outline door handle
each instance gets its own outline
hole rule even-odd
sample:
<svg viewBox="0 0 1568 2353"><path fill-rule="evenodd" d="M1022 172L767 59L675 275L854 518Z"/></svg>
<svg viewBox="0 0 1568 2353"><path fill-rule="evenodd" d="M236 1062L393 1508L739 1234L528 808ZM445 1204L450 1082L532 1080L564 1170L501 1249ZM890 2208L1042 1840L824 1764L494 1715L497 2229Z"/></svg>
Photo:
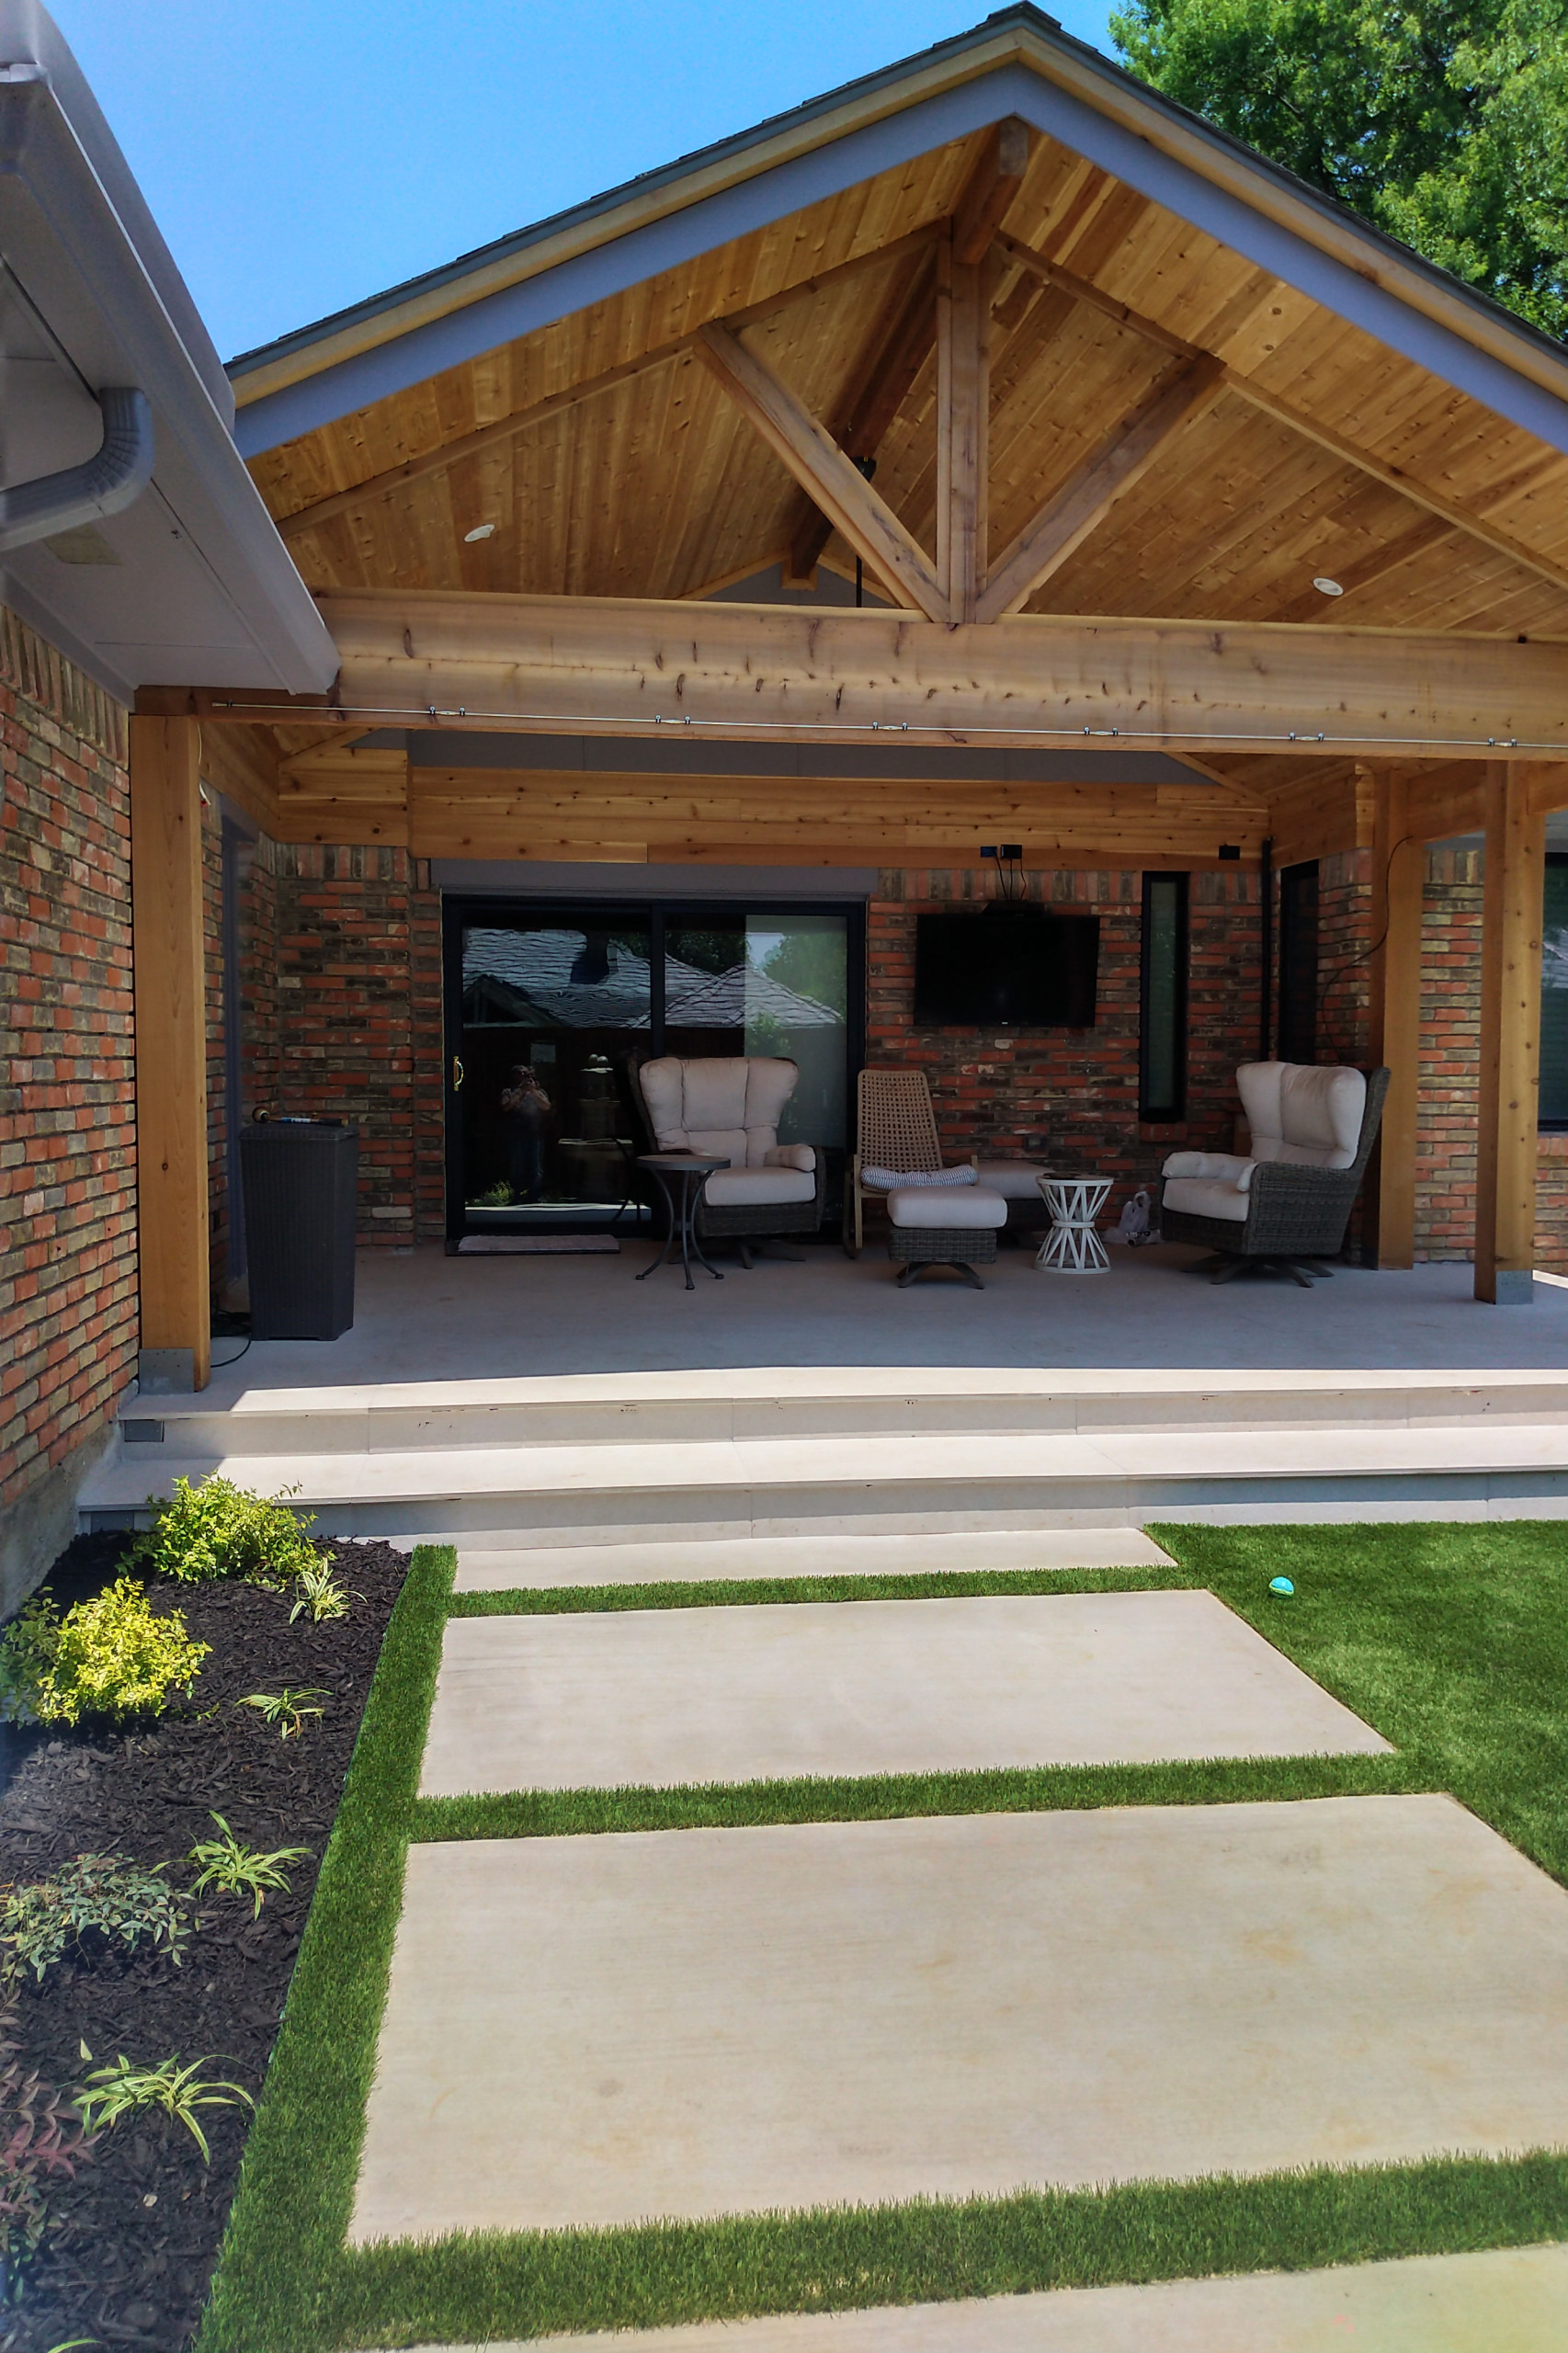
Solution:
<svg viewBox="0 0 1568 2353"><path fill-rule="evenodd" d="M460 1090L465 1075L463 1063L460 1058L454 1056L452 1063L452 1086L454 1092Z"/></svg>

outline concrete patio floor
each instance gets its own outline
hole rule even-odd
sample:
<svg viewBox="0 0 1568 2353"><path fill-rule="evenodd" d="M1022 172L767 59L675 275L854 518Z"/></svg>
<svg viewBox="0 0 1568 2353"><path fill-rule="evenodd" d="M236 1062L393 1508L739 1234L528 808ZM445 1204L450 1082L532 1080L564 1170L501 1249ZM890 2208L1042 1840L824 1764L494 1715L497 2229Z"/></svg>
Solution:
<svg viewBox="0 0 1568 2353"><path fill-rule="evenodd" d="M1245 1278L1220 1288L1187 1271L1196 1254L1172 1245L1113 1251L1108 1273L1074 1278L1036 1271L1032 1251L1003 1249L980 1294L938 1273L902 1291L878 1242L855 1262L828 1242L807 1248L801 1265L762 1259L749 1274L728 1259L722 1282L700 1273L690 1295L668 1268L637 1283L648 1249L630 1244L618 1256L449 1257L439 1246L359 1254L355 1327L335 1343L259 1341L232 1365L234 1344L219 1341L205 1406L215 1411L256 1390L765 1366L1039 1367L1308 1371L1552 1369L1568 1368L1568 1287L1537 1281L1531 1306L1498 1309L1475 1302L1470 1267L1449 1262L1387 1273L1344 1267L1308 1293L1282 1278Z"/></svg>

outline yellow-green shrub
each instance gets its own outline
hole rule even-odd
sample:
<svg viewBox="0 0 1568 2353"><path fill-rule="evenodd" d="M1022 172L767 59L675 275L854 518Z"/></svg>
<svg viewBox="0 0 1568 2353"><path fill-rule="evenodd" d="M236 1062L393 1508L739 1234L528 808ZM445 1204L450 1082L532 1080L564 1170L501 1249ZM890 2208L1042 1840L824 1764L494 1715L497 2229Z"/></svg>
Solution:
<svg viewBox="0 0 1568 2353"><path fill-rule="evenodd" d="M188 1690L211 1645L193 1641L179 1612L159 1617L151 1610L144 1587L131 1577L122 1577L94 1599L74 1604L62 1619L52 1600L30 1601L0 1641L0 1713L14 1720L75 1725L85 1716L103 1716L114 1721L165 1712L172 1690Z"/></svg>
<svg viewBox="0 0 1568 2353"><path fill-rule="evenodd" d="M280 1587L305 1569L319 1567L321 1557L306 1533L314 1517L298 1515L281 1495L268 1501L214 1474L194 1487L185 1476L176 1478L171 1501L149 1500L156 1516L153 1528L138 1535L125 1556L130 1564L187 1582L234 1577L265 1586Z"/></svg>

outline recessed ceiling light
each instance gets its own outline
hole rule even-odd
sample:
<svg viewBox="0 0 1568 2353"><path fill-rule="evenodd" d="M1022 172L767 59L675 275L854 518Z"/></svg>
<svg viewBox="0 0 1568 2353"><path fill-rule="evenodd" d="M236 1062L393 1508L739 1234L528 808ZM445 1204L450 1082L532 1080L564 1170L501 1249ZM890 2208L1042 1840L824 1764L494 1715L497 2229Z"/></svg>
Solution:
<svg viewBox="0 0 1568 2353"><path fill-rule="evenodd" d="M484 522L467 531L464 535L465 543L472 543L484 540L493 535L496 528L494 522Z"/></svg>
<svg viewBox="0 0 1568 2353"><path fill-rule="evenodd" d="M1319 575L1314 577L1312 585L1319 591L1329 597L1337 597L1345 593L1341 585L1336 580L1325 575Z"/></svg>

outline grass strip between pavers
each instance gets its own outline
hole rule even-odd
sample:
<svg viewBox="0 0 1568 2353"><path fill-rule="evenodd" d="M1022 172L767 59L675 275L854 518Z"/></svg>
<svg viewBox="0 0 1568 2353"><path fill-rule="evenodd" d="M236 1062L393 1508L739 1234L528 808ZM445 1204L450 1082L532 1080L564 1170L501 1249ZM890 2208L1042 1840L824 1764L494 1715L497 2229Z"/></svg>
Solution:
<svg viewBox="0 0 1568 2353"><path fill-rule="evenodd" d="M1104 1804L1208 1803L1419 1789L1448 1789L1559 1879L1568 1879L1568 1821L1558 1800L1568 1761L1568 1533L1549 1523L1153 1529L1175 1569L1031 1572L449 1596L454 1563L449 1548L419 1547L383 1649L244 2166L199 2353L309 2353L641 2325L1464 2251L1568 2237L1568 2156L1551 2154L1240 2177L587 2231L479 2234L349 2251L344 2246L410 1836L489 1836ZM1119 1591L1198 1586L1210 1588L1397 1747L1395 1755L760 1783L733 1789L599 1790L421 1802L417 1781L446 1615L1025 1592ZM1267 1589L1282 1570L1298 1586L1283 1602Z"/></svg>

